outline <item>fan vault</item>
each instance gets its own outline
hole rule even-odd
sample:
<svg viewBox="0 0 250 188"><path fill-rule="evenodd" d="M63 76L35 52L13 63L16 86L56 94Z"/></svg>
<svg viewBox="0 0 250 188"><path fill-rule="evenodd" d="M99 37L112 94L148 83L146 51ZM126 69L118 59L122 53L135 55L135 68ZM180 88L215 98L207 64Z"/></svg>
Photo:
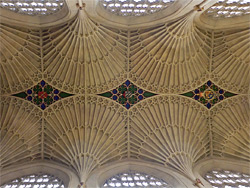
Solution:
<svg viewBox="0 0 250 188"><path fill-rule="evenodd" d="M208 29L193 22L196 13L192 11L184 16L173 21L148 28L128 29L111 27L90 18L84 9L78 11L77 15L66 23L44 28L31 28L2 23L0 28L1 86L1 150L0 157L2 170L13 165L33 161L52 161L65 165L74 170L82 182L86 182L95 169L111 162L132 159L148 161L173 169L194 181L195 177L192 168L198 161L211 157L230 158L249 162L249 94L249 48L250 38L249 27L239 28L224 31ZM202 97L200 92L209 92L205 102L194 96ZM202 91L203 84L209 82L216 87L209 90L210 84ZM126 84L126 91L120 87ZM208 97L216 92L216 96ZM127 102L120 102L125 98Z"/></svg>

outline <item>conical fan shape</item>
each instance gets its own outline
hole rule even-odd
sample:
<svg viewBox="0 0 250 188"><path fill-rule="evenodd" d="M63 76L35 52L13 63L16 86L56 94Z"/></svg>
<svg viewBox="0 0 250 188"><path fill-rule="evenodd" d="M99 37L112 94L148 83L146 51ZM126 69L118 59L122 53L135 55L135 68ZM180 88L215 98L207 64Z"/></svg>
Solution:
<svg viewBox="0 0 250 188"><path fill-rule="evenodd" d="M85 181L90 173L97 167L106 163L124 158L127 154L127 132L125 124L127 111L122 107L107 99L103 99L102 97L90 96L88 97L86 105L84 96L75 96L52 105L47 110L45 136L45 158L52 159L73 167L77 172L80 178Z"/></svg>
<svg viewBox="0 0 250 188"><path fill-rule="evenodd" d="M151 91L163 93L177 93L190 90L192 88L196 87L208 77L209 60L211 51L211 33L203 30L196 26L192 23L193 15L191 14L174 22L153 28L133 30L130 34L130 53L131 69L130 76L135 83Z"/></svg>
<svg viewBox="0 0 250 188"><path fill-rule="evenodd" d="M247 93L249 89L250 72L250 68L249 64L250 60L250 50L249 46L250 42L250 35L249 28L239 30L214 32L214 44L213 52L212 69L213 73L211 77L213 80L223 87L231 91L238 93Z"/></svg>
<svg viewBox="0 0 250 188"><path fill-rule="evenodd" d="M250 122L249 113L250 109L249 106L249 102L246 96L240 96L226 100L212 109L212 129L213 143L212 141L214 155L218 156L227 157L231 157L249 161L250 152L249 148L250 144Z"/></svg>
<svg viewBox="0 0 250 188"><path fill-rule="evenodd" d="M126 59L127 55L127 32L117 29L111 29L100 24L94 22L90 19L88 17L84 11L80 11L78 16L68 23L59 27L51 28L43 30L43 50L45 73L49 82L52 82L52 84L69 92L84 93L86 88L88 89L88 93L100 92L111 88L118 84L125 79L125 73L127 69L126 65L127 63Z"/></svg>
<svg viewBox="0 0 250 188"><path fill-rule="evenodd" d="M0 39L1 43L0 48L0 66L1 78L0 76L1 93L4 94L14 93L21 90L26 89L31 86L41 78L41 57L40 50L40 34L39 30L31 29L27 29L19 27L11 26L4 24L0 24Z"/></svg>
<svg viewBox="0 0 250 188"><path fill-rule="evenodd" d="M1 167L6 167L10 165L19 164L22 162L32 161L36 159L41 159L41 153L42 145L41 138L42 126L42 122L41 118L42 114L41 110L34 105L24 100L12 97L2 97L0 109L1 109L1 123L0 121L1 129L1 139L0 146L1 150L0 155L0 159Z"/></svg>
<svg viewBox="0 0 250 188"><path fill-rule="evenodd" d="M209 130L208 121L206 113L207 111L203 106L184 97L174 96L157 96L135 105L131 110L134 114L130 116L130 139L131 157L156 162L163 165L171 167L183 173L192 177L192 167L195 162L209 155Z"/></svg>

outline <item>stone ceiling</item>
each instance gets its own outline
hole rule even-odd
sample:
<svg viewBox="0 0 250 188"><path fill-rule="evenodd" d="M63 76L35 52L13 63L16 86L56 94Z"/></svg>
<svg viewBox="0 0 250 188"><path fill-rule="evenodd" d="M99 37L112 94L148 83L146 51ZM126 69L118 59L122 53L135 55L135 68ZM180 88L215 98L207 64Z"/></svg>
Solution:
<svg viewBox="0 0 250 188"><path fill-rule="evenodd" d="M249 147L249 79L249 50L250 38L249 27L245 27L228 30L209 30L193 22L194 11L169 23L164 23L150 28L132 29L121 29L106 26L91 19L84 10L80 10L76 16L66 23L46 28L29 28L1 23L0 31L1 103L1 144L0 163L2 169L30 161L49 160L68 166L76 172L81 179L86 180L94 169L110 162L126 159L136 159L153 162L174 169L191 178L193 177L192 167L199 161L210 157L229 158L245 161L249 161L250 152ZM130 106L126 107L127 102Z"/></svg>

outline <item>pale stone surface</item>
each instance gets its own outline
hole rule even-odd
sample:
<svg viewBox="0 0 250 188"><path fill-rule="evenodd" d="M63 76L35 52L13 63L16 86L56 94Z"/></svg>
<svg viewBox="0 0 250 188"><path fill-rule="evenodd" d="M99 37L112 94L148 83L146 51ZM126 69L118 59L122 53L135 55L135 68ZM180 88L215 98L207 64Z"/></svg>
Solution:
<svg viewBox="0 0 250 188"><path fill-rule="evenodd" d="M105 13L98 16L98 1L86 1L86 7L79 8L83 2L79 1L66 1L65 13L59 12L54 15L48 15L48 20L33 18L28 19L13 12L6 14L1 13L0 39L1 99L1 153L0 157L3 174L10 171L16 165L39 161L46 162L50 161L62 166L66 166L80 179L73 182L85 186L98 171L106 165L119 164L126 160L134 160L133 166L142 162L155 164L161 170L171 170L179 187L185 186L191 188L198 176L194 166L204 160L216 158L223 160L233 159L242 162L249 162L249 131L250 127L249 108L249 87L250 83L249 48L250 38L249 23L244 16L232 18L231 25L225 24L229 18L220 19L221 25L203 24L206 19L197 20L198 16L204 17L203 12L197 12L193 5L204 6L206 10L210 7L200 1L177 1L172 5L175 7L172 13L166 13L167 9L154 14L138 17L134 21L129 18L105 17ZM75 95L54 103L44 110L24 99L17 98L11 95L26 91L42 80L45 81L57 89ZM113 89L128 79L139 87L158 95L146 99L136 104L128 110L113 100L96 95ZM216 104L210 109L193 99L180 95L201 86L210 80L221 88L239 95L224 100ZM236 21L242 19L240 26ZM159 172L154 177L163 174ZM148 167L153 169L154 165Z"/></svg>

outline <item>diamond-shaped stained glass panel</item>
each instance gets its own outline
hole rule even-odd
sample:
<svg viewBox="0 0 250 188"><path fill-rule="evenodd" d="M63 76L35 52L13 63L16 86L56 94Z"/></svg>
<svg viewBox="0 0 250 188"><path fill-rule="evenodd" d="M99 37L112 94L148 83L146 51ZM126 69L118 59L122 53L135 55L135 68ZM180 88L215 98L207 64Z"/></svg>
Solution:
<svg viewBox="0 0 250 188"><path fill-rule="evenodd" d="M116 88L110 91L100 94L98 95L109 98L117 102L122 105L127 109L128 109L137 103L146 98L156 95L156 94L146 91L133 84L133 83L128 80L123 83L123 84Z"/></svg>
<svg viewBox="0 0 250 188"><path fill-rule="evenodd" d="M192 91L182 94L183 95L194 99L199 102L203 104L209 109L217 103L225 99L226 98L234 96L235 94L228 92L222 89L210 81L206 81L208 82L204 84L198 88Z"/></svg>
<svg viewBox="0 0 250 188"><path fill-rule="evenodd" d="M43 110L49 106L51 104L63 98L73 95L74 94L70 94L60 91L57 89L51 86L44 81L42 79L42 81L38 83L38 84L27 90L26 91L15 94L13 96L19 97L27 100L38 106Z"/></svg>

